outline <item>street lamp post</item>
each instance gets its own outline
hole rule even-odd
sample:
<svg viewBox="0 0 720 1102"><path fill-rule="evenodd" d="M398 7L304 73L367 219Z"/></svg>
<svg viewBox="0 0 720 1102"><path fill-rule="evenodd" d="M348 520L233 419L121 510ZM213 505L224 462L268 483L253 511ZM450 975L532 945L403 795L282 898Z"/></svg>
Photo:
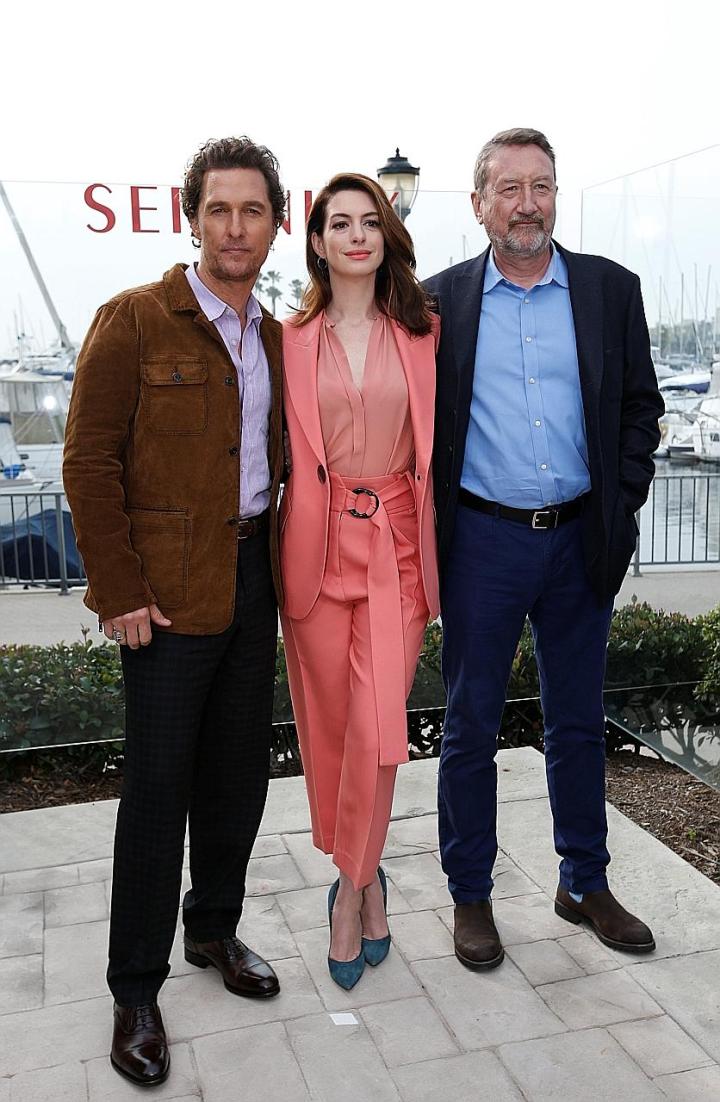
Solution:
<svg viewBox="0 0 720 1102"><path fill-rule="evenodd" d="M404 222L410 213L418 192L420 169L410 164L408 160L398 152L400 148L396 148L396 155L388 158L385 164L376 171L379 182L390 198L396 196L395 203L400 218Z"/></svg>

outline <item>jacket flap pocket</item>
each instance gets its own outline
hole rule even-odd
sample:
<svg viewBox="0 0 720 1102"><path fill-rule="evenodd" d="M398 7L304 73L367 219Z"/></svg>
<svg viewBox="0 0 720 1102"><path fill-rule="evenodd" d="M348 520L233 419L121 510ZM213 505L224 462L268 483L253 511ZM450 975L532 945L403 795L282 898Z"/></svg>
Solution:
<svg viewBox="0 0 720 1102"><path fill-rule="evenodd" d="M179 534L184 534L187 513L183 510L150 509L138 507L128 507L127 512L130 519L132 530L141 529L147 531L173 531Z"/></svg>
<svg viewBox="0 0 720 1102"><path fill-rule="evenodd" d="M175 357L167 360L143 360L141 364L142 378L145 383L155 386L164 385L173 386L199 384L207 382L208 374L207 362L200 360L184 360L180 357Z"/></svg>
<svg viewBox="0 0 720 1102"><path fill-rule="evenodd" d="M131 541L133 549L140 558L143 572L161 610L177 608L187 601L190 540L190 521L184 511L140 508L127 508L131 524Z"/></svg>

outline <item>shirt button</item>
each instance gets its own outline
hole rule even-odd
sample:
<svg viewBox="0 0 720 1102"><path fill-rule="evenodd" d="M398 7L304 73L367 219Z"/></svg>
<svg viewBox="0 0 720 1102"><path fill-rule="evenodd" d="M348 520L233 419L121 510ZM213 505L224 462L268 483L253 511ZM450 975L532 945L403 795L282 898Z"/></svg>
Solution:
<svg viewBox="0 0 720 1102"><path fill-rule="evenodd" d="M532 337L528 336L527 335L525 339L527 343L530 343L532 341Z"/></svg>
<svg viewBox="0 0 720 1102"><path fill-rule="evenodd" d="M544 463L540 465L540 469L544 471L545 470L547 470L547 464L544 464Z"/></svg>
<svg viewBox="0 0 720 1102"><path fill-rule="evenodd" d="M238 452L238 447L234 446L229 449L229 452L230 456L237 456Z"/></svg>
<svg viewBox="0 0 720 1102"><path fill-rule="evenodd" d="M234 381L235 380L231 377L229 376L224 378L225 385L229 386L233 385Z"/></svg>
<svg viewBox="0 0 720 1102"><path fill-rule="evenodd" d="M528 298L527 297L524 301L524 304L528 304L530 303L530 299Z"/></svg>
<svg viewBox="0 0 720 1102"><path fill-rule="evenodd" d="M541 421L536 419L534 423L536 427L540 427L541 425Z"/></svg>
<svg viewBox="0 0 720 1102"><path fill-rule="evenodd" d="M536 383L535 382L535 378L531 377L529 379L529 383L532 384Z"/></svg>

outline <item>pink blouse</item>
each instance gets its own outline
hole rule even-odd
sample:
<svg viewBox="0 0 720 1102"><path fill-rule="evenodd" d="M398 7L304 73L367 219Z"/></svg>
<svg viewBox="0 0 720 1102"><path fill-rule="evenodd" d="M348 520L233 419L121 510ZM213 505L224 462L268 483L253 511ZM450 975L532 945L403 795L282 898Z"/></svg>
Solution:
<svg viewBox="0 0 720 1102"><path fill-rule="evenodd" d="M366 477L402 473L414 466L414 444L406 379L390 322L383 314L375 320L370 334L361 386L355 384L345 350L332 325L326 318L320 328L317 383L320 417L328 469L343 476Z"/></svg>

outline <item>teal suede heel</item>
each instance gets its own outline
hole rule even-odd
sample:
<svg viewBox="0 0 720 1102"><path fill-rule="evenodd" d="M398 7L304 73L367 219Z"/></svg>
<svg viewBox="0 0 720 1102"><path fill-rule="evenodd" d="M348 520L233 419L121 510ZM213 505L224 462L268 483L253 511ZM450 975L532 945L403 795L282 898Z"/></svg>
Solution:
<svg viewBox="0 0 720 1102"><path fill-rule="evenodd" d="M387 957L391 942L391 936L389 934L384 937L379 939L362 938L362 947L366 963L373 967L377 966ZM385 912L387 915L387 883L386 876L382 867L378 867L378 875L382 888Z"/></svg>
<svg viewBox="0 0 720 1102"><path fill-rule="evenodd" d="M364 970L365 962L364 951L361 945L361 951L357 957L349 961L336 961L328 955L328 967L331 978L341 987L346 990L351 990L359 980ZM328 898L328 914L330 929L332 933L332 913L339 886L339 879L334 882L329 891Z"/></svg>

